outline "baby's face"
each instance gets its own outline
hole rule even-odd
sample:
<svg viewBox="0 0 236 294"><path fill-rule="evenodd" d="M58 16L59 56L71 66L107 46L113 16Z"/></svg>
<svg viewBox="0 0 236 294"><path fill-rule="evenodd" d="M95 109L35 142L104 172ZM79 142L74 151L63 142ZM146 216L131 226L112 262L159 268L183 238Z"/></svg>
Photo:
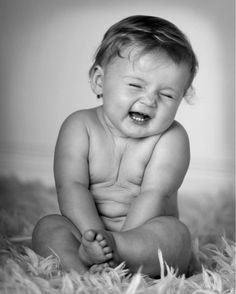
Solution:
<svg viewBox="0 0 236 294"><path fill-rule="evenodd" d="M176 64L164 53L148 53L137 58L137 50L133 49L130 54L126 53L124 58L118 57L104 68L103 85L103 106L105 121L112 131L122 137L140 138L159 134L166 130L174 121L175 115L187 87L190 76L189 67L184 64Z"/></svg>

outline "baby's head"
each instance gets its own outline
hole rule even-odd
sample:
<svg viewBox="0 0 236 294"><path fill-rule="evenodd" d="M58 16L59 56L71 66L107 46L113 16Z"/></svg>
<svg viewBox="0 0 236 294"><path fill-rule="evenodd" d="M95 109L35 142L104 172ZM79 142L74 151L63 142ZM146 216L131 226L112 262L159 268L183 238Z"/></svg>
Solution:
<svg viewBox="0 0 236 294"><path fill-rule="evenodd" d="M103 96L103 111L105 120L110 129L114 131L120 135L135 138L140 138L159 134L165 131L173 122L177 111L182 99L191 85L197 70L198 63L195 55L189 42L182 32L173 24L163 19L150 16L131 16L115 24L107 31L99 48L96 54L94 63L90 70L91 86L93 91L99 96Z"/></svg>
<svg viewBox="0 0 236 294"><path fill-rule="evenodd" d="M188 86L186 92L190 88L198 67L198 61L190 43L187 38L175 25L168 21L159 17L140 15L135 15L126 18L114 24L105 34L95 56L95 60L89 72L90 78L97 66L106 67L114 58L118 57L123 58L122 53L128 48L134 48L139 49L140 55L150 52L164 52L177 64L184 63L189 66L190 74Z"/></svg>

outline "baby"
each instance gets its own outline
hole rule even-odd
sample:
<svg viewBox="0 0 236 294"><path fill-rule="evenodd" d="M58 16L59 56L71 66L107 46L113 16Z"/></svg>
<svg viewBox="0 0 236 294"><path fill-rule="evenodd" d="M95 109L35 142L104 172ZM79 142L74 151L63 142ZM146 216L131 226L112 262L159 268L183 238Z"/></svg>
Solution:
<svg viewBox="0 0 236 294"><path fill-rule="evenodd" d="M188 168L190 155L188 135L182 125L175 120L175 115L182 100L190 88L198 66L196 57L189 42L185 36L175 25L159 17L137 15L126 18L115 24L107 31L96 54L94 63L89 71L91 87L96 96L103 99L102 106L75 112L66 119L61 128L55 150L54 169L56 187L61 215L49 215L39 221L33 232L33 248L39 254L45 257L55 253L60 259L62 267L66 270L73 269L83 274L92 266L98 271L107 266L113 267L124 261L131 272L135 272L141 267L143 273L157 278L161 272L158 256L158 249L160 249L167 264L177 269L179 273L187 273L191 254L191 239L189 230L178 218L177 193Z"/></svg>

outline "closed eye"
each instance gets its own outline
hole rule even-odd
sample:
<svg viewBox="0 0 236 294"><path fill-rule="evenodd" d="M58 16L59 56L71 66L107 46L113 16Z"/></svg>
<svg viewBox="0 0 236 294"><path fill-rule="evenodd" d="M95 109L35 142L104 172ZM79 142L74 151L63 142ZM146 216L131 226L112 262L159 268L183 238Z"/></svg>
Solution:
<svg viewBox="0 0 236 294"><path fill-rule="evenodd" d="M129 86L137 88L143 88L141 86L137 84L129 83Z"/></svg>
<svg viewBox="0 0 236 294"><path fill-rule="evenodd" d="M170 99L174 99L175 98L171 95L165 94L161 93L163 94L159 94L162 96Z"/></svg>

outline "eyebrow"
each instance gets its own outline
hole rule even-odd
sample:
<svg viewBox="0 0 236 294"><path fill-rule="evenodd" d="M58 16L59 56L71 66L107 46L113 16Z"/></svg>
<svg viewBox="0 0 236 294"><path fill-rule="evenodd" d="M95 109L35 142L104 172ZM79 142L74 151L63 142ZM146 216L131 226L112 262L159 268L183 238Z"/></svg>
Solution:
<svg viewBox="0 0 236 294"><path fill-rule="evenodd" d="M126 79L127 78L134 79L138 80L142 82L146 82L144 79L134 76L127 75L122 78Z"/></svg>

